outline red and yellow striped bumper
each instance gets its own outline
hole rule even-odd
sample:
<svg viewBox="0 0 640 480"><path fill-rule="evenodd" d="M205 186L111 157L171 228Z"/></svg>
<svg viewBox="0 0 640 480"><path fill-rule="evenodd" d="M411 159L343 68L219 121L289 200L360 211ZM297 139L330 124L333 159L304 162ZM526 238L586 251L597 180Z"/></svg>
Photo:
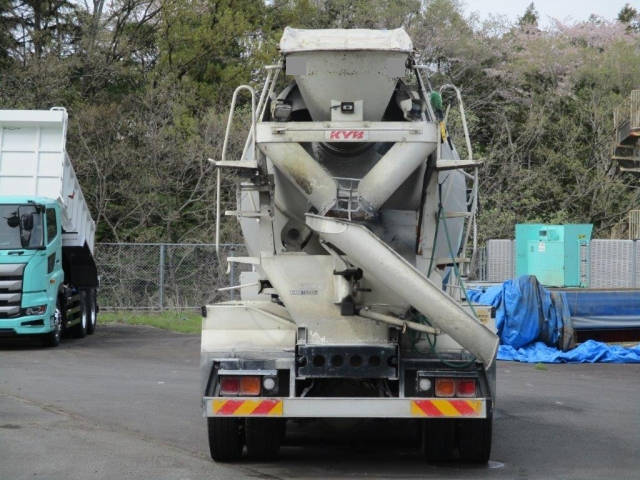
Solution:
<svg viewBox="0 0 640 480"><path fill-rule="evenodd" d="M205 416L262 417L316 418L486 418L490 403L484 398L340 398L334 397L326 398L274 398L204 397Z"/></svg>
<svg viewBox="0 0 640 480"><path fill-rule="evenodd" d="M283 401L280 399L236 399L230 398L224 399L214 399L212 403L212 407L214 415L219 416L282 416L283 412Z"/></svg>
<svg viewBox="0 0 640 480"><path fill-rule="evenodd" d="M474 399L427 399L423 400L411 400L411 412L414 416L439 418L444 417L476 417L481 416L484 406L483 401Z"/></svg>

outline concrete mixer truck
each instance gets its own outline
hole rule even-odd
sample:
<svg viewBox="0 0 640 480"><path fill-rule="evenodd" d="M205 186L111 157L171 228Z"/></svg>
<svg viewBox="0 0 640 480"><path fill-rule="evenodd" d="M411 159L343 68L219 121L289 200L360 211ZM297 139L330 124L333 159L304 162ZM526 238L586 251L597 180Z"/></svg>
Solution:
<svg viewBox="0 0 640 480"><path fill-rule="evenodd" d="M277 456L288 419L413 419L420 429L422 450L429 461L456 459L485 463L489 458L495 393L495 361L498 341L489 309L465 303L463 279L468 269L477 203L478 161L473 159L459 90L448 84L434 90L423 66L417 63L411 40L404 30L306 30L286 28L280 42L280 63L266 67L266 80L259 96L250 86L239 86L234 94L221 158L211 160L217 167L218 182L217 209L220 224L220 170L230 168L237 179L237 208L224 213L238 218L248 256L227 259L245 266L239 283L240 299L204 306L201 345L202 396L212 459L219 461L236 461L246 449L249 458L268 459ZM227 159L228 140L238 94L245 90L252 99L249 133L241 155ZM467 159L461 159L446 131L447 110L442 107L442 94L446 89L458 110L465 136Z"/></svg>

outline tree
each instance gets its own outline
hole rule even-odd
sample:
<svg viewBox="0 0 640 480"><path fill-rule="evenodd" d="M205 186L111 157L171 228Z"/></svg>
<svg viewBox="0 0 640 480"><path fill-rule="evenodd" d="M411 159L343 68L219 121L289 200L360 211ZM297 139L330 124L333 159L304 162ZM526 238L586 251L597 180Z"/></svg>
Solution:
<svg viewBox="0 0 640 480"><path fill-rule="evenodd" d="M535 8L534 2L531 2L528 6L523 16L518 19L518 25L522 28L537 28L538 26L539 14Z"/></svg>
<svg viewBox="0 0 640 480"><path fill-rule="evenodd" d="M640 32L640 14L637 9L633 8L627 3L621 10L618 14L617 19L620 23L625 24L628 31Z"/></svg>

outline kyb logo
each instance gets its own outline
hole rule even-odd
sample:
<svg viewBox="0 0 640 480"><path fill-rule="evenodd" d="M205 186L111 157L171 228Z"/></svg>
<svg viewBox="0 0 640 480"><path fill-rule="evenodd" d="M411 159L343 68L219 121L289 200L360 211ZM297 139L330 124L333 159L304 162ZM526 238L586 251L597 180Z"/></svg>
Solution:
<svg viewBox="0 0 640 480"><path fill-rule="evenodd" d="M366 131L362 130L331 130L327 131L325 135L327 140L332 141L361 141L367 139Z"/></svg>

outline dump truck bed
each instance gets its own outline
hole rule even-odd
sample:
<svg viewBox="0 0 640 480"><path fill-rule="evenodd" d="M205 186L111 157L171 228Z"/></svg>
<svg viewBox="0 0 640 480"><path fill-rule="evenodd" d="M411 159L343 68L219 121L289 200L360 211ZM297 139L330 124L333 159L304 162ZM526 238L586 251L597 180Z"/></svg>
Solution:
<svg viewBox="0 0 640 480"><path fill-rule="evenodd" d="M59 202L62 210L63 246L80 247L86 245L93 254L95 225L66 150L67 114L64 108L55 108L51 110L0 110L0 195L5 196L14 196L34 198L49 198Z"/></svg>

